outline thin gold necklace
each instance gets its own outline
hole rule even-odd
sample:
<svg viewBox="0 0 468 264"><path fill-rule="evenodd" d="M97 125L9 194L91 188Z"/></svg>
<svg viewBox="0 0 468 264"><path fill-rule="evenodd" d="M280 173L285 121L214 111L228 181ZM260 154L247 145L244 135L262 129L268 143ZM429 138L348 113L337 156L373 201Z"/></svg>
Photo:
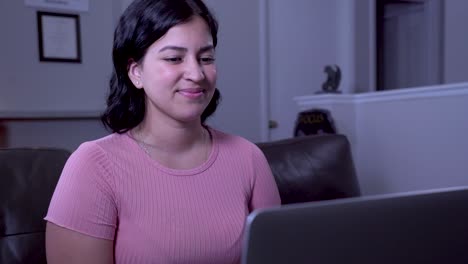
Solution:
<svg viewBox="0 0 468 264"><path fill-rule="evenodd" d="M149 147L155 149L157 149L157 147L151 144L145 142L136 138L132 131L131 133L130 131L131 136L138 144L144 151L145 153L151 157L152 157ZM210 139L209 133L207 129L203 128L203 139L205 148L204 153L205 160L207 160L209 155L210 151L209 143Z"/></svg>
<svg viewBox="0 0 468 264"><path fill-rule="evenodd" d="M147 155L151 156L150 152L149 151L149 150L146 145L148 144L141 141L137 140L137 142L140 146L146 153Z"/></svg>

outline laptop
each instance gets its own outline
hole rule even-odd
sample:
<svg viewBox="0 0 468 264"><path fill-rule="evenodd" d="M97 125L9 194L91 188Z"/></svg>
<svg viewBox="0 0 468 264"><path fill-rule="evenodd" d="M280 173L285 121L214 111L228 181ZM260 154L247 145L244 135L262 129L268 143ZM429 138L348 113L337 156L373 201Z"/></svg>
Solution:
<svg viewBox="0 0 468 264"><path fill-rule="evenodd" d="M468 263L468 186L384 195L370 196L286 205L274 208L256 210L248 216L243 243L242 264L276 264L283 263L300 264L304 263L325 264L357 263L362 264L437 264L449 264Z"/></svg>

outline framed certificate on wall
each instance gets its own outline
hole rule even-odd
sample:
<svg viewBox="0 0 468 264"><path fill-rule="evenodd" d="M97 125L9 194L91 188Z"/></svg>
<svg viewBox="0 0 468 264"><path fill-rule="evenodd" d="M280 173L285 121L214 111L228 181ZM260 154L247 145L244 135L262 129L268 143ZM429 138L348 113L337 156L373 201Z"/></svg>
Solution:
<svg viewBox="0 0 468 264"><path fill-rule="evenodd" d="M81 63L80 23L78 14L71 14L57 13L38 11L37 14L38 36L39 50L39 61L64 62Z"/></svg>

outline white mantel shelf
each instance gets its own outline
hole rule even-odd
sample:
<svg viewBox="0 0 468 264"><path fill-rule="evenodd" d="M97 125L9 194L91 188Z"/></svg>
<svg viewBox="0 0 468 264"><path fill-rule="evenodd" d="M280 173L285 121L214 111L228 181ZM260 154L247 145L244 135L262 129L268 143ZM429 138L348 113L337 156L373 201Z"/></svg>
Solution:
<svg viewBox="0 0 468 264"><path fill-rule="evenodd" d="M350 104L363 103L380 102L402 100L407 100L424 99L438 97L462 95L468 95L468 82L463 83L449 84L441 85L394 90L355 94L320 94L300 96L294 98L294 100L301 109L312 104Z"/></svg>

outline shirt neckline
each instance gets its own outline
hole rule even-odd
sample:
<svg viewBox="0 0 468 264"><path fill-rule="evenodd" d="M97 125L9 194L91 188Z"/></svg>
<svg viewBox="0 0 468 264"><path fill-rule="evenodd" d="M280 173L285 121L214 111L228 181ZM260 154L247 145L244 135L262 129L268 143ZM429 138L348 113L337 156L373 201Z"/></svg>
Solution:
<svg viewBox="0 0 468 264"><path fill-rule="evenodd" d="M217 131L213 129L208 126L205 127L209 132L211 136L212 142L211 149L208 156L207 160L201 164L193 168L189 169L174 169L163 165L156 160L150 157L135 140L130 134L130 131L128 131L124 134L131 147L133 151L137 152L140 156L144 156L144 159L149 163L156 169L161 171L167 174L177 176L187 176L196 175L201 173L211 167L211 166L217 158L219 146L218 145L218 139L219 139Z"/></svg>

